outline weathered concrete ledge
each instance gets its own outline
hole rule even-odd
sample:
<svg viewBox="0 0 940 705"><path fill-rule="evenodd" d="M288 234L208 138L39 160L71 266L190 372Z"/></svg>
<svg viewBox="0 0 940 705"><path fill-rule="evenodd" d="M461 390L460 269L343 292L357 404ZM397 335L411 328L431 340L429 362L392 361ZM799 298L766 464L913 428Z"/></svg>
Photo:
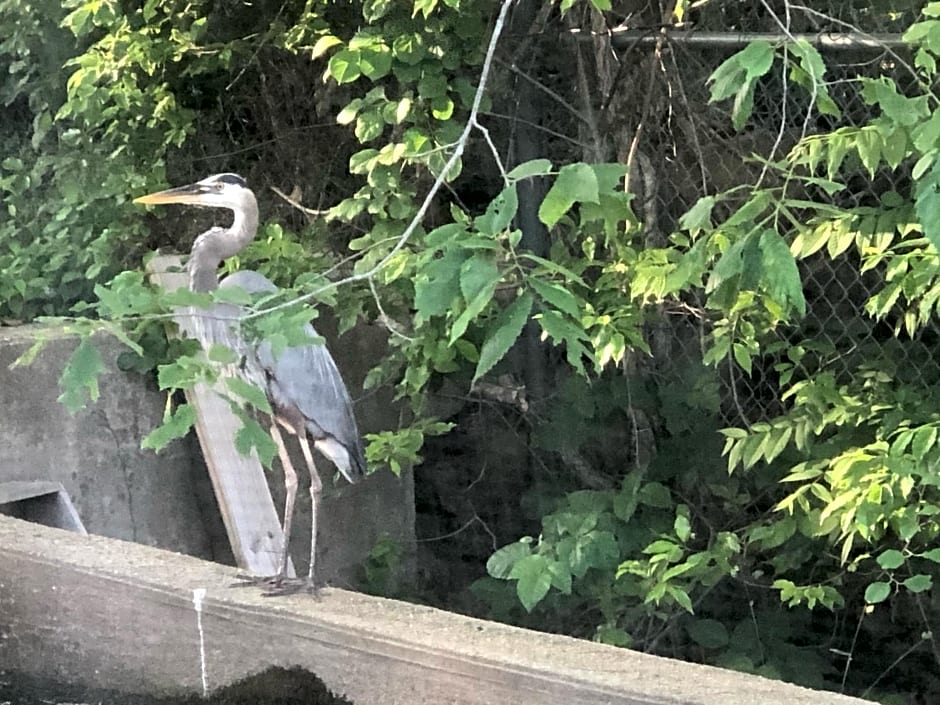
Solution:
<svg viewBox="0 0 940 705"><path fill-rule="evenodd" d="M300 666L318 675L332 691L360 705L480 704L519 705L737 705L861 705L864 701L719 669L675 661L555 635L542 634L408 604L330 588L318 600L306 595L265 599L253 589L227 587L234 580L234 569L144 546L93 536L82 536L0 516L0 667L87 685L158 695L201 691L203 673L211 690L274 666ZM207 590L201 616L206 668L203 672L193 590Z"/></svg>

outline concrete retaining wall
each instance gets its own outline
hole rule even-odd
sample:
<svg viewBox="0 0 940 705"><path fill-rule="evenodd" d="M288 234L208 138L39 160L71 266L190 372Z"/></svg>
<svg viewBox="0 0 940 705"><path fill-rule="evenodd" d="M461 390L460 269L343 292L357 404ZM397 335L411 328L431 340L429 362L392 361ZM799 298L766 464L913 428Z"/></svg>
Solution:
<svg viewBox="0 0 940 705"><path fill-rule="evenodd" d="M94 339L109 368L100 380L100 399L72 417L58 401L58 378L77 342L73 337L56 335L31 366L10 369L10 364L33 344L38 327L0 328L0 482L15 480L49 480L63 483L89 533L141 543L229 564L233 560L197 442L190 438L173 443L159 454L139 449L140 439L161 421L166 396L157 390L152 376L121 372L113 362L123 349L118 342L104 335ZM410 474L400 479L383 469L355 487L330 482L329 471L324 471L324 501L321 529L320 576L337 585L355 585L360 564L383 533L404 545L407 571L414 544L413 486ZM343 337L333 348L354 393L383 342L379 332L366 328ZM305 571L309 529L309 511L302 486L292 543L294 565ZM377 394L356 407L364 432L381 428L389 407L389 399ZM281 474L269 477L277 504L281 506Z"/></svg>

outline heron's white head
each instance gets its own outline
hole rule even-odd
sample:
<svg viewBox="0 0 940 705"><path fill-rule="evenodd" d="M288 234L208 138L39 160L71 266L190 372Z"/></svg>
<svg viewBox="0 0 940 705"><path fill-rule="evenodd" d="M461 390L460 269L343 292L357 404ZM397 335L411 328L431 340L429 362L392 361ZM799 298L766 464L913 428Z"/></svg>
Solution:
<svg viewBox="0 0 940 705"><path fill-rule="evenodd" d="M237 213L243 213L257 208L255 197L242 177L233 173L214 174L193 184L173 188L139 197L134 199L134 203L149 205L174 204L182 204L229 209Z"/></svg>

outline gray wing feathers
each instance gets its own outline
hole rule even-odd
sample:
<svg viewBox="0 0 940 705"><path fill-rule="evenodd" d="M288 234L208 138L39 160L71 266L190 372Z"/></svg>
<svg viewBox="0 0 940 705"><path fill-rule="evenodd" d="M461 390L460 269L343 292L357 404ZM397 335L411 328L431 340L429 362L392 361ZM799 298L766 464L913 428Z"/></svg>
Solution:
<svg viewBox="0 0 940 705"><path fill-rule="evenodd" d="M220 284L220 288L233 287L241 288L250 293L272 293L277 291L277 287L268 279L263 275L257 272L250 270L240 270L226 277Z"/></svg>
<svg viewBox="0 0 940 705"><path fill-rule="evenodd" d="M319 343L285 349L275 357L269 343L263 342L254 349L237 330L240 307L221 304L214 309L217 315L212 322L207 322L204 339L227 345L245 358L242 372L263 388L275 407L296 407L307 421L307 430L314 442L332 438L345 449L348 459L330 451L330 444L318 445L352 483L365 475L365 462L361 439L353 412L351 399L336 364L326 347ZM251 293L275 292L278 288L262 274L248 270L241 270L227 277L220 283L220 287L239 287ZM318 337L312 326L306 325L307 337Z"/></svg>
<svg viewBox="0 0 940 705"><path fill-rule="evenodd" d="M352 408L352 402L337 366L326 347L320 343L285 349L275 357L268 343L262 343L258 350L258 361L267 373L269 394L276 405L294 406L299 409L307 421L307 429L314 441L333 438L345 448L349 456L349 463L336 463L340 470L353 482L364 474L364 459L360 436ZM307 326L306 334L311 337L317 336L312 326Z"/></svg>

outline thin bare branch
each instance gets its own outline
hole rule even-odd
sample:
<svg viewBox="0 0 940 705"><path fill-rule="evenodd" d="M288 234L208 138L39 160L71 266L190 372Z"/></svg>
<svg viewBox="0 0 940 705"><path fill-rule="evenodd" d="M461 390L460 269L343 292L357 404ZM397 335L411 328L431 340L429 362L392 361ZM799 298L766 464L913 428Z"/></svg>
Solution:
<svg viewBox="0 0 940 705"><path fill-rule="evenodd" d="M286 194L275 186L270 186L272 191L286 202L303 213L310 216L319 217L327 214L330 210L318 210L309 208L304 206L299 202Z"/></svg>

